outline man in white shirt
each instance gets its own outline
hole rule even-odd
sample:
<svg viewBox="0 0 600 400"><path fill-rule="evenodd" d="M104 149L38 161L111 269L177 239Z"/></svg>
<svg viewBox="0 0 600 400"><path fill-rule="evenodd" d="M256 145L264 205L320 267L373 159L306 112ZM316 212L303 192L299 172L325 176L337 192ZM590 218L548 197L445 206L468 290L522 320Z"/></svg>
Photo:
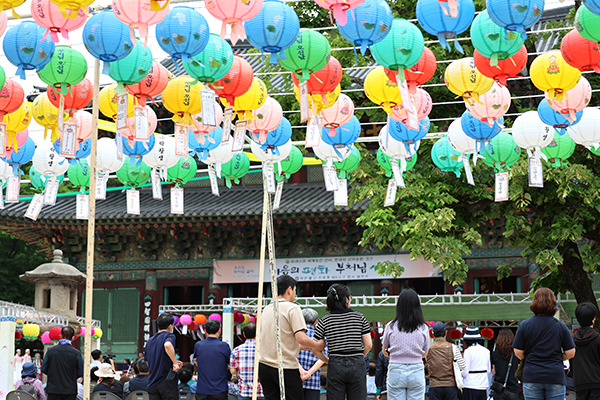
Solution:
<svg viewBox="0 0 600 400"><path fill-rule="evenodd" d="M487 400L487 390L489 386L488 374L491 373L490 353L488 349L482 346L483 340L477 327L471 326L466 329L463 339L467 347L464 353L465 368L461 372L464 379L463 394L463 400Z"/></svg>
<svg viewBox="0 0 600 400"><path fill-rule="evenodd" d="M92 361L90 365L90 369L97 367L99 368L102 363L102 355L101 350L93 350L91 353Z"/></svg>

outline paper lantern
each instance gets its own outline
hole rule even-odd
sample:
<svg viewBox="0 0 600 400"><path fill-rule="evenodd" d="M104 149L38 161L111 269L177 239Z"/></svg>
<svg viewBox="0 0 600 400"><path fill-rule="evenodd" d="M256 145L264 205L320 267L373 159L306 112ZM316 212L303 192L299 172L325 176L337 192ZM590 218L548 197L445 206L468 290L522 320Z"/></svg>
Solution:
<svg viewBox="0 0 600 400"><path fill-rule="evenodd" d="M504 118L500 117L491 124L483 122L476 118L467 110L463 114L461 118L461 125L462 129L466 135L477 141L478 153L483 154L488 142L501 132L504 122Z"/></svg>
<svg viewBox="0 0 600 400"><path fill-rule="evenodd" d="M289 179L291 175L292 175L300 170L303 164L303 157L302 153L296 146L292 146L291 150L288 156L280 161L279 163L274 166L275 177L278 181L282 181L284 178ZM281 166L281 169L278 167Z"/></svg>
<svg viewBox="0 0 600 400"><path fill-rule="evenodd" d="M499 173L510 170L513 165L520 159L521 149L510 134L503 132L501 132L491 140L489 146L487 146L482 159L485 164L495 169L495 172Z"/></svg>
<svg viewBox="0 0 600 400"><path fill-rule="evenodd" d="M103 138L99 138L97 144L97 151L96 168L99 173L104 174L115 172L119 170L123 165L124 161L117 158L117 146L115 140L111 138L105 137Z"/></svg>
<svg viewBox="0 0 600 400"><path fill-rule="evenodd" d="M45 65L49 63L55 49L55 45L50 38L43 39L46 30L32 21L25 21L11 27L4 36L3 45L4 54L9 62L18 67L16 75L25 80L25 70L35 70L40 71Z"/></svg>
<svg viewBox="0 0 600 400"><path fill-rule="evenodd" d="M130 162L142 163L142 157L150 152L154 146L156 140L154 135L150 135L148 142L136 141L129 141L126 137L122 137L123 145L123 153L129 156Z"/></svg>
<svg viewBox="0 0 600 400"><path fill-rule="evenodd" d="M309 94L314 95L316 94L324 96L328 93L332 92L341 82L343 74L342 67L338 60L334 57L330 57L328 63L321 69L313 73L307 81L307 89ZM295 85L299 86L299 80L296 75L292 72L292 79Z"/></svg>
<svg viewBox="0 0 600 400"><path fill-rule="evenodd" d="M554 131L551 126L544 123L536 111L527 111L516 118L513 124L512 131L512 138L518 146L527 150L531 156L540 157L542 156L541 149L551 143L554 138Z"/></svg>
<svg viewBox="0 0 600 400"><path fill-rule="evenodd" d="M470 154L475 154L477 144L475 140L466 134L463 130L462 126L461 119L455 119L450 125L448 129L448 141L452 148L464 156Z"/></svg>
<svg viewBox="0 0 600 400"><path fill-rule="evenodd" d="M520 33L523 41L527 39L526 29L531 27L540 20L544 8L545 0L532 0L522 4L516 4L508 0L486 0L487 11L492 21L502 28Z"/></svg>
<svg viewBox="0 0 600 400"><path fill-rule="evenodd" d="M33 166L40 174L52 177L61 175L68 171L69 165L65 158L56 152L53 145L50 141L43 141L38 144L32 159Z"/></svg>
<svg viewBox="0 0 600 400"><path fill-rule="evenodd" d="M116 83L105 87L100 90L99 95L99 108L100 112L109 118L114 120L117 118L118 106L118 97L115 91L117 85ZM134 96L128 96L128 104L127 109L128 113L128 117L132 117L134 114Z"/></svg>
<svg viewBox="0 0 600 400"><path fill-rule="evenodd" d="M141 79L138 83L133 84L129 84L126 86L127 92L135 97L141 106L146 106L146 100L152 98L161 94L168 84L169 78L169 73L165 67L157 61L153 61L149 71L146 76Z"/></svg>
<svg viewBox="0 0 600 400"><path fill-rule="evenodd" d="M77 163L80 159L87 157L91 154L91 139L80 142L78 148L75 153L75 158L67 158L68 162L71 164ZM61 139L57 139L54 143L54 148L57 153L61 154L61 146L62 142Z"/></svg>
<svg viewBox="0 0 600 400"><path fill-rule="evenodd" d="M118 85L116 91L120 93L123 92L123 85L133 85L137 84L143 80L152 68L153 64L152 54L149 47L142 45L142 42L138 40L137 44L133 50L124 58L110 64L109 75L113 80L117 81Z"/></svg>
<svg viewBox="0 0 600 400"><path fill-rule="evenodd" d="M264 104L267 97L267 89L265 84L261 79L254 77L251 85L247 92L237 97L233 106L233 110L236 112L239 119L244 120L252 119L252 111L260 107ZM226 99L221 99L222 104L227 108L229 105Z"/></svg>
<svg viewBox="0 0 600 400"><path fill-rule="evenodd" d="M263 150L260 145L255 142L256 141L251 141L251 150L254 156L263 162L270 163L275 163L280 161L284 159L288 156L291 151L292 143L290 139L284 144L274 148L267 148Z"/></svg>
<svg viewBox="0 0 600 400"><path fill-rule="evenodd" d="M0 121L4 121L4 116L7 114L13 113L21 107L23 103L25 98L24 91L21 85L16 81L11 79L7 79L4 84L0 91Z"/></svg>
<svg viewBox="0 0 600 400"><path fill-rule="evenodd" d="M419 121L418 126L410 128L405 124L391 119L390 120L387 126L391 137L398 141L402 142L406 147L407 152L411 155L414 150L416 153L417 147L417 143L426 136L430 128L430 122L428 117L423 118L425 119Z"/></svg>
<svg viewBox="0 0 600 400"><path fill-rule="evenodd" d="M187 159L183 157L178 157L178 163L168 169L168 179L169 181L178 185L187 183L191 179L194 177L197 171L197 164L193 156L189 155Z"/></svg>
<svg viewBox="0 0 600 400"><path fill-rule="evenodd" d="M52 86L61 94L66 94L71 86L80 82L84 79L88 69L87 63L84 56L79 52L68 46L56 46L54 54L49 62L38 74L41 80L45 83Z"/></svg>
<svg viewBox="0 0 600 400"><path fill-rule="evenodd" d="M184 69L192 77L203 83L211 83L224 78L232 67L234 55L231 47L228 42L222 39L217 34L210 34L208 42L203 51L189 59L188 62L183 62Z"/></svg>
<svg viewBox="0 0 600 400"><path fill-rule="evenodd" d="M357 148L353 145L351 147L351 151L350 155L340 162L334 162L333 164L336 170L339 179L348 179L349 174L355 171L358 167L360 163L361 159L361 155Z"/></svg>
<svg viewBox="0 0 600 400"><path fill-rule="evenodd" d="M220 321L218 322L222 322L222 318L221 315L217 313L212 313L214 314L210 314L208 318L209 320L214 319Z"/></svg>
<svg viewBox="0 0 600 400"><path fill-rule="evenodd" d="M77 128L77 135L76 150L80 150L79 149L81 142L89 140L92 136L93 132L93 115L89 112L83 110L79 110L71 117L70 121L76 124Z"/></svg>
<svg viewBox="0 0 600 400"><path fill-rule="evenodd" d="M406 171L409 160L415 156L417 151L420 146L420 142L415 142L414 149L409 152L405 144L393 138L389 133L389 126L385 125L380 131L378 137L379 146L386 155L393 159L400 161L400 172L403 173Z"/></svg>
<svg viewBox="0 0 600 400"><path fill-rule="evenodd" d="M175 59L181 59L185 62L188 62L190 58L202 52L208 43L209 33L209 26L204 16L194 9L190 7L184 7L180 6L171 8L166 17L156 25L156 38L160 47L171 56L175 65L180 69Z"/></svg>
<svg viewBox="0 0 600 400"><path fill-rule="evenodd" d="M71 183L75 188L79 188L82 193L89 188L89 184L91 172L89 165L86 159L81 159L80 161L70 165L68 163L64 163L69 166L67 174Z"/></svg>
<svg viewBox="0 0 600 400"><path fill-rule="evenodd" d="M116 171L116 175L119 181L124 185L135 189L135 188L148 182L151 172L151 168L144 163L132 163L127 155L124 161L122 167Z"/></svg>
<svg viewBox="0 0 600 400"><path fill-rule="evenodd" d="M157 118L156 114L152 108L148 106L145 106L147 118L147 128L146 130L150 136L156 130L157 124ZM136 117L134 116L127 119L127 130L123 132L123 136L130 141L140 141L136 139L136 128L137 130L136 121Z"/></svg>
<svg viewBox="0 0 600 400"><path fill-rule="evenodd" d="M428 92L421 88L417 88L414 96L412 96L413 110L418 120L422 120L428 116L432 109L432 105L433 103L431 97ZM406 124L409 120L409 113L404 104L399 104L393 108L393 112L390 117L395 120Z"/></svg>
<svg viewBox="0 0 600 400"><path fill-rule="evenodd" d="M201 161L206 159L210 151L216 148L221 144L222 140L223 131L221 127L217 127L217 128L209 133L195 134L192 130L188 131L188 143L189 147L195 151Z"/></svg>
<svg viewBox="0 0 600 400"><path fill-rule="evenodd" d="M76 19L80 10L87 14L87 7L93 3L93 0L51 0L58 6L58 10L62 13L64 19Z"/></svg>
<svg viewBox="0 0 600 400"><path fill-rule="evenodd" d="M431 151L431 157L434 164L444 172L453 172L458 179L461 175L461 170L463 167L463 161L461 153L457 152L448 142L448 137L444 136L435 142Z"/></svg>
<svg viewBox="0 0 600 400"><path fill-rule="evenodd" d="M333 106L336 102L341 93L341 85L338 85L335 90L325 95L309 95L309 107L311 112L316 115L320 115L323 110ZM297 101L300 101L299 90L297 86L294 86L294 94Z"/></svg>
<svg viewBox="0 0 600 400"><path fill-rule="evenodd" d="M253 81L253 70L249 63L243 58L234 55L231 67L226 75L221 79L208 84L220 98L224 98L230 105L235 105L235 98L241 96L249 90Z"/></svg>
<svg viewBox="0 0 600 400"><path fill-rule="evenodd" d="M45 39L49 33L52 41L55 43L59 43L58 32L66 39L69 40L69 31L77 30L85 24L89 10L80 9L75 18L64 18L61 11L59 9L58 5L49 0L33 0L31 3L31 15L36 23L47 30L43 39Z"/></svg>
<svg viewBox="0 0 600 400"><path fill-rule="evenodd" d="M61 339L61 328L55 327L49 329L49 336L51 340L56 341L57 341Z"/></svg>
<svg viewBox="0 0 600 400"><path fill-rule="evenodd" d="M490 328L484 328L482 329L481 330L481 335L484 339L489 340L491 340L494 336L494 331ZM542 10L543 8L543 0L542 2ZM539 14L541 14L541 11L539 11Z"/></svg>
<svg viewBox="0 0 600 400"><path fill-rule="evenodd" d="M16 133L16 137L17 147L18 148L25 144L28 138L28 131L26 128L25 130L20 132ZM8 136L5 140L5 151L6 157L3 158L6 159L10 158L14 149L14 143L12 140L9 146L8 140ZM2 171L0 168L0 172Z"/></svg>
<svg viewBox="0 0 600 400"><path fill-rule="evenodd" d="M354 103L350 97L342 93L337 100L332 106L322 110L321 113L321 122L323 127L329 129L335 129L349 122L354 114Z"/></svg>
<svg viewBox="0 0 600 400"><path fill-rule="evenodd" d="M34 119L38 124L44 127L44 139L47 138L48 131L52 132L50 139L53 143L60 135L58 130L59 116L59 110L50 101L46 93L44 93L37 96L32 103L31 112Z"/></svg>
<svg viewBox="0 0 600 400"><path fill-rule="evenodd" d="M277 156L279 152L278 147L283 145L288 142L291 138L292 132L292 128L291 124L287 118L283 117L280 124L276 129L272 131L267 134L264 141L259 141L261 136L254 134L251 135L252 141L258 144L262 150L270 149Z"/></svg>
<svg viewBox="0 0 600 400"><path fill-rule="evenodd" d="M582 3L593 13L597 15L600 15L600 3L596 0L583 0Z"/></svg>
<svg viewBox="0 0 600 400"><path fill-rule="evenodd" d="M168 7L158 10L153 9L151 0L138 0L134 1L116 0L112 0L112 11L118 19L129 26L131 35L131 40L136 43L134 29L139 30L140 36L146 46L147 40L149 26L155 25L164 19L168 13Z"/></svg>
<svg viewBox="0 0 600 400"><path fill-rule="evenodd" d="M24 3L26 1L24 0L4 0L2 4L2 9L7 11L8 10L12 10L12 17L17 19L21 17L15 12L15 8Z"/></svg>
<svg viewBox="0 0 600 400"><path fill-rule="evenodd" d="M229 134L229 140L225 142L221 142L217 147L209 151L206 159L201 160L203 163L214 167L217 177L221 177L221 167L227 163L235 157L232 151L233 141L233 137Z"/></svg>
<svg viewBox="0 0 600 400"><path fill-rule="evenodd" d="M194 323L197 325L203 325L207 320L206 316L202 314L196 314L194 317Z"/></svg>
<svg viewBox="0 0 600 400"><path fill-rule="evenodd" d="M499 60L503 60L510 57L519 51L523 45L524 39L519 35L513 32L507 32L501 27L493 22L486 9L476 16L470 30L472 44L479 53L490 59L490 65L493 67L497 66Z"/></svg>
<svg viewBox="0 0 600 400"><path fill-rule="evenodd" d="M354 18L349 21L344 25L338 25L338 30L340 34L354 46L355 56L357 46L360 47L361 53L364 57L368 48L384 39L390 31L393 19L392 11L386 0L366 0L353 10Z"/></svg>
<svg viewBox="0 0 600 400"><path fill-rule="evenodd" d="M456 2L457 6L457 15L451 14L436 0L417 0L416 13L419 24L426 32L437 37L442 47L450 52L451 48L446 39L456 38L459 35L467 30L473 21L475 14L475 6L473 0L459 0ZM465 54L458 40L454 40L455 47L461 54Z"/></svg>
<svg viewBox="0 0 600 400"><path fill-rule="evenodd" d="M176 326L181 326L181 324L179 322L179 317L175 315L172 317L174 317L174 321L173 325Z"/></svg>
<svg viewBox="0 0 600 400"><path fill-rule="evenodd" d="M7 27L7 22L8 18L6 12L2 11L0 11L0 37L4 34Z"/></svg>
<svg viewBox="0 0 600 400"><path fill-rule="evenodd" d="M247 38L250 44L263 52L270 53L270 64L277 64L278 57L284 56L281 52L291 46L299 33L300 27L299 18L293 9L279 0L265 0L260 11L255 17L244 23L244 28L247 33Z"/></svg>
<svg viewBox="0 0 600 400"><path fill-rule="evenodd" d="M410 94L415 94L417 86L426 83L435 73L437 66L436 58L432 51L428 48L424 47L423 53L418 62L411 67L404 70L404 75ZM386 74L392 81L397 82L398 71L393 71L386 68L385 70Z"/></svg>
<svg viewBox="0 0 600 400"><path fill-rule="evenodd" d="M564 92L574 88L580 79L581 73L579 70L567 64L559 50L552 50L536 57L532 63L530 69L530 75L532 83L539 89L548 93L551 98L555 98L561 102Z"/></svg>
<svg viewBox="0 0 600 400"><path fill-rule="evenodd" d="M204 87L200 84L195 84L194 79L188 76L180 76L169 81L169 82L162 94L163 104L167 110L174 114L173 121L177 123L182 123L186 125L192 125L191 115L201 112L201 101L200 90Z"/></svg>
<svg viewBox="0 0 600 400"><path fill-rule="evenodd" d="M474 59L476 68L479 72L487 77L498 81L501 85L506 86L507 84L506 79L517 76L525 67L527 63L527 48L523 45L515 54L508 58L503 60L498 60L496 66L491 65L491 60L483 56L476 50L474 50Z"/></svg>
<svg viewBox="0 0 600 400"><path fill-rule="evenodd" d="M307 81L310 74L319 70L327 65L330 56L331 48L329 43L326 37L317 31L306 29L301 29L293 44L288 48L284 50L285 58L280 58L280 64L283 69L294 73L297 77L300 83Z"/></svg>
<svg viewBox="0 0 600 400"><path fill-rule="evenodd" d="M13 150L9 158L6 159L6 161L11 167L13 171L13 175L16 176L24 173L20 169L21 166L27 164L32 158L34 154L35 150L35 144L31 138L27 138L24 144L17 149Z"/></svg>
<svg viewBox="0 0 600 400"><path fill-rule="evenodd" d="M269 96L268 95L263 105L252 111L253 118L248 121L247 129L255 136L258 143L262 143L265 141L267 133L274 130L281 124L283 116L282 108L278 101Z"/></svg>
<svg viewBox="0 0 600 400"><path fill-rule="evenodd" d="M506 86L502 86L494 82L492 88L487 92L479 96L479 102L474 103L466 102L465 104L467 109L471 115L482 122L490 124L502 117L507 113L511 103L511 94Z"/></svg>
<svg viewBox="0 0 600 400"><path fill-rule="evenodd" d="M31 121L31 115L29 103L23 103L17 110L9 114L5 115L4 121L6 124L6 142L8 147L18 150L19 144L17 140L17 133L26 130Z"/></svg>
<svg viewBox="0 0 600 400"><path fill-rule="evenodd" d="M561 135L555 131L554 134L554 139L546 146L541 149L542 153L546 156L546 162L555 168L568 165L567 160L574 152L577 144L567 135Z"/></svg>
<svg viewBox="0 0 600 400"><path fill-rule="evenodd" d="M318 146L313 146L312 149L314 152L316 157L324 161L329 165L333 165L333 162L340 162L342 161L351 154L351 147L347 146L341 147L338 149L326 142L321 140Z"/></svg>
<svg viewBox="0 0 600 400"><path fill-rule="evenodd" d="M481 74L477 69L475 65L474 59L469 57L454 61L449 64L445 71L444 78L446 85L451 92L462 97L467 102L478 102L480 95L490 90L493 84L493 80Z"/></svg>
<svg viewBox="0 0 600 400"><path fill-rule="evenodd" d="M176 165L180 158L174 154L176 145L174 136L160 135L156 134L155 137L155 145L149 153L143 156L144 163L158 173L165 181L167 177L167 170Z"/></svg>
<svg viewBox="0 0 600 400"><path fill-rule="evenodd" d="M587 39L580 35L576 30L572 30L562 38L560 49L563 57L567 63L573 67L578 69L582 72L592 70L597 73L600 73L600 53L598 43Z"/></svg>
<svg viewBox="0 0 600 400"><path fill-rule="evenodd" d="M333 130L323 128L321 140L333 146L334 146L335 151L339 152L339 147L345 146L349 148L358 138L361 132L361 126L359 121L354 115L349 122Z"/></svg>
<svg viewBox="0 0 600 400"><path fill-rule="evenodd" d="M250 165L250 161L248 157L245 153L238 153L233 155L232 159L227 162L222 164L221 169L221 174L225 180L225 183L228 188L232 187L231 181L235 181L235 184L239 184L241 179L249 170Z"/></svg>
<svg viewBox="0 0 600 400"><path fill-rule="evenodd" d="M568 128L567 131L572 140L576 143L584 146L588 149L592 147L598 148L600 141L600 109L594 108L584 108L583 114L579 123Z"/></svg>
<svg viewBox="0 0 600 400"><path fill-rule="evenodd" d="M189 127L194 133L199 134L205 134L213 131L222 123L223 117L223 110L219 104L215 102L214 106L215 110L215 116L216 122L215 126L204 125L202 121L202 112L199 113L192 116L193 125Z"/></svg>
<svg viewBox="0 0 600 400"><path fill-rule="evenodd" d="M582 110L572 115L576 118L572 121L571 121L558 111L551 108L547 101L541 101L538 107L538 112L539 116L543 123L551 126L555 128L560 135L564 135L566 132L566 128L579 122L582 116Z"/></svg>
<svg viewBox="0 0 600 400"><path fill-rule="evenodd" d="M55 343L49 338L50 333L48 330L41 335L41 339L42 345L47 346L52 345ZM27 340L28 340L32 341L37 339L37 337L34 339L30 339L24 338Z"/></svg>
<svg viewBox="0 0 600 400"><path fill-rule="evenodd" d="M385 177L392 177L393 175L391 160L392 158L385 154L381 148L378 148L377 155L377 160L379 164L385 171ZM405 172L411 169L416 165L417 159L417 155L415 152L411 157L406 159L406 167Z"/></svg>
<svg viewBox="0 0 600 400"><path fill-rule="evenodd" d="M424 50L424 39L422 34L418 27L407 20L396 18L393 21L391 30L387 36L378 43L372 46L371 50L377 62L389 70L398 71L401 81L404 77L403 72L417 63L420 59Z"/></svg>
<svg viewBox="0 0 600 400"><path fill-rule="evenodd" d="M364 88L366 96L373 102L381 106L388 115L393 113L393 108L402 102L398 85L388 78L382 66L378 66L369 72L364 81Z"/></svg>
<svg viewBox="0 0 600 400"><path fill-rule="evenodd" d="M97 340L97 339L101 339L103 335L103 333L102 329L98 327L99 328L95 328L95 332L92 335L92 339Z"/></svg>
<svg viewBox="0 0 600 400"><path fill-rule="evenodd" d="M255 0L251 1L241 0L206 0L205 5L208 12L217 19L223 22L220 34L221 38L224 39L227 31L227 26L231 24L231 32L230 36L232 44L236 44L238 39L245 40L246 36L243 22L254 18L260 11L263 4L263 0Z"/></svg>
<svg viewBox="0 0 600 400"><path fill-rule="evenodd" d="M577 10L575 17L575 27L581 36L596 43L600 42L600 15L595 14L590 11L585 5L581 5Z"/></svg>
<svg viewBox="0 0 600 400"><path fill-rule="evenodd" d="M330 14L333 13L333 17L336 18L337 23L339 26L343 26L347 24L347 11L357 7L366 0L314 0L316 4L326 9L330 10Z"/></svg>
<svg viewBox="0 0 600 400"><path fill-rule="evenodd" d="M561 100L550 97L548 93L545 94L545 99L551 108L563 114L567 120L573 122L576 118L575 114L585 108L590 102L592 94L592 89L587 79L582 76L574 88L567 91Z"/></svg>
<svg viewBox="0 0 600 400"><path fill-rule="evenodd" d="M34 167L30 167L28 174L33 187L41 192L45 191L47 181L50 179L50 176L40 174ZM59 186L64 180L64 174L59 174L61 175L56 176L57 182L58 180ZM70 164L66 163L64 164L68 166Z"/></svg>
<svg viewBox="0 0 600 400"><path fill-rule="evenodd" d="M88 20L84 26L82 35L84 44L86 49L93 57L106 62L112 62L120 60L126 57L133 49L135 42L131 39L128 26L119 20L112 11L106 10L93 15Z"/></svg>
<svg viewBox="0 0 600 400"><path fill-rule="evenodd" d="M77 111L82 109L89 105L93 97L93 86L88 79L84 78L82 81L70 87L67 93L63 94L64 100L64 111L72 115ZM48 86L47 93L49 99L55 107L59 108L60 104L60 95L56 92L52 86Z"/></svg>

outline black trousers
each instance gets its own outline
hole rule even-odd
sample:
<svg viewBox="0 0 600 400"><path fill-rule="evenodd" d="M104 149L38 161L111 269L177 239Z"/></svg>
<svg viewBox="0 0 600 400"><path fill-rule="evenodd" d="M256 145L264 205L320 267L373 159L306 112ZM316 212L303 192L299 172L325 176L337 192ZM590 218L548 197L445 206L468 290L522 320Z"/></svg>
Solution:
<svg viewBox="0 0 600 400"><path fill-rule="evenodd" d="M280 400L280 393L278 369L259 362L259 379L262 387L265 400ZM303 391L303 387L299 369L284 369L284 383L286 400L304 400Z"/></svg>
<svg viewBox="0 0 600 400"><path fill-rule="evenodd" d="M367 382L365 361L363 355L356 355L354 356L330 356L328 365L327 380L327 400L365 400L367 396L366 383Z"/></svg>
<svg viewBox="0 0 600 400"><path fill-rule="evenodd" d="M429 387L429 400L457 400L457 394L458 390L456 386L447 386L443 387Z"/></svg>
<svg viewBox="0 0 600 400"><path fill-rule="evenodd" d="M305 389L307 388L303 389L304 395L304 400L319 400L320 398L320 390L310 389Z"/></svg>
<svg viewBox="0 0 600 400"><path fill-rule="evenodd" d="M47 396L47 400L76 400L77 398L77 394L56 394L48 393Z"/></svg>
<svg viewBox="0 0 600 400"><path fill-rule="evenodd" d="M149 398L151 400L179 400L179 393L177 387L177 379L165 379L157 385L148 390Z"/></svg>
<svg viewBox="0 0 600 400"><path fill-rule="evenodd" d="M198 400L227 400L228 398L228 394L229 393L225 392L224 393L213 395L198 394L197 392L195 395L195 399Z"/></svg>

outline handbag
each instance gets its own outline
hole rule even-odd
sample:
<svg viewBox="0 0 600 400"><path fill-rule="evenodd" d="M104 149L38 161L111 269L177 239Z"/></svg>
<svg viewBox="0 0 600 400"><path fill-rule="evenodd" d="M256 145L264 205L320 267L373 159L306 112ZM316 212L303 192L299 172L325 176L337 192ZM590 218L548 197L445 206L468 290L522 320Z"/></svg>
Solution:
<svg viewBox="0 0 600 400"><path fill-rule="evenodd" d="M516 378L521 382L522 382L523 376L523 371L526 357L529 352L526 352L524 358L520 360L519 366L515 372L515 378ZM550 329L557 321L558 320L554 319L543 332L540 333L531 347L531 349L535 348L535 347Z"/></svg>
<svg viewBox="0 0 600 400"><path fill-rule="evenodd" d="M499 382L494 380L491 385L491 390L495 393L503 393L506 387L510 370L512 366L512 362L514 355L513 353L510 358L507 370L503 384Z"/></svg>
<svg viewBox="0 0 600 400"><path fill-rule="evenodd" d="M455 379L456 387L461 390L463 390L462 389L464 385L462 375L460 369L460 368L456 359L454 356L455 352L455 346L453 343L452 348L452 356L453 370Z"/></svg>

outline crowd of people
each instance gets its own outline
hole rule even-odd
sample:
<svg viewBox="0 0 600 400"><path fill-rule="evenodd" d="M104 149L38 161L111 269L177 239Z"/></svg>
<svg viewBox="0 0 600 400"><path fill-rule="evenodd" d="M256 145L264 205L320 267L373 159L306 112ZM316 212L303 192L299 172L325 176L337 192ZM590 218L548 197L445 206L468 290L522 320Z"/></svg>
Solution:
<svg viewBox="0 0 600 400"><path fill-rule="evenodd" d="M351 309L351 292L345 284L334 284L328 289L326 314L320 318L315 310L301 308L295 304L297 282L286 274L277 279L280 338L276 341L276 315L273 303L264 308L262 319L257 372L255 366L257 325L251 321L242 328L243 343L233 349L221 339L221 322L213 318L204 324L206 338L194 345L193 363L182 363L177 356L173 316L167 313L160 314L157 321L158 332L149 339L143 352L131 365L130 372L120 378L111 360L103 360L100 350L92 351L91 376L92 392L109 392L122 399L135 392L146 391L151 400L226 400L233 394L240 400L250 400L255 389L259 399L279 400L281 388L288 400L316 400L325 397L329 400L363 400L370 398L380 400L423 400L427 393L430 400L518 400L564 400L568 384L572 384L577 400L600 400L600 334L593 328L598 310L594 303L580 303L575 312L580 327L572 334L564 323L555 318L557 303L553 292L545 287L535 291L530 307L534 316L522 322L515 335L511 329L501 329L492 347L475 326L467 327L460 343L449 340L446 322L436 322L431 328L424 320L419 297L413 289L406 289L398 297L395 318L386 325L381 341L382 349L375 360L368 360L373 346L370 327L364 315ZM74 400L82 397L83 361L80 352L71 346L73 328L64 327L60 344L49 349L41 364L41 372L47 376L47 386L43 388L35 365L29 361L22 365L22 378L15 387L28 392L39 400ZM283 366L283 385L280 385L279 363Z"/></svg>

